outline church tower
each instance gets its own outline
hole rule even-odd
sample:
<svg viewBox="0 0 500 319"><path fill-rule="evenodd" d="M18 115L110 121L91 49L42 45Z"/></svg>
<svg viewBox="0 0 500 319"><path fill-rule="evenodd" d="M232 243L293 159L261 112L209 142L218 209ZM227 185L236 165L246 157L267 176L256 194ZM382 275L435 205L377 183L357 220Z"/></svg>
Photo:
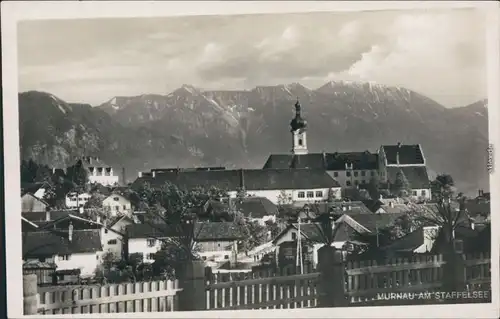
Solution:
<svg viewBox="0 0 500 319"><path fill-rule="evenodd" d="M295 105L296 113L295 117L290 123L293 142L293 146L292 153L296 155L306 154L308 153L307 146L306 131L307 123L301 116L301 106L298 98Z"/></svg>

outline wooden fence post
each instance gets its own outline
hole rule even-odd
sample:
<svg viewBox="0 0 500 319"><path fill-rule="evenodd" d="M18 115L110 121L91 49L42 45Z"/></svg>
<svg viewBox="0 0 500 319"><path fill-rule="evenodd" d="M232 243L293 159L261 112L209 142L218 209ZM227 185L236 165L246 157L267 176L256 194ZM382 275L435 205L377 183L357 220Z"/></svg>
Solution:
<svg viewBox="0 0 500 319"><path fill-rule="evenodd" d="M38 312L38 299L37 282L37 278L36 274L30 274L26 275L23 275L23 303L24 315L36 315Z"/></svg>
<svg viewBox="0 0 500 319"><path fill-rule="evenodd" d="M179 293L179 306L181 311L189 311L206 310L205 270L204 261L191 261L187 262L179 280L182 290Z"/></svg>
<svg viewBox="0 0 500 319"><path fill-rule="evenodd" d="M342 251L330 246L323 246L318 251L318 262L319 280L318 291L319 289L318 304L319 307L340 307L348 305L348 300L345 293L345 265L343 259Z"/></svg>
<svg viewBox="0 0 500 319"><path fill-rule="evenodd" d="M466 282L465 278L466 274L466 270L464 257L461 253L453 252L443 253L443 258L445 262L443 266L443 287L444 291L463 291L466 286Z"/></svg>

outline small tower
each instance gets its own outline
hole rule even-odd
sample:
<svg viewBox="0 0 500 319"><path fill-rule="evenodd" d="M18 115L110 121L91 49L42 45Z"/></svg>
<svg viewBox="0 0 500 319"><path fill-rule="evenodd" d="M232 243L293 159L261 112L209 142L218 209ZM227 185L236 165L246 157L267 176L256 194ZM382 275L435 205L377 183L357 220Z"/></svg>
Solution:
<svg viewBox="0 0 500 319"><path fill-rule="evenodd" d="M301 106L298 98L295 105L296 113L295 117L290 123L293 142L293 146L292 153L297 155L304 154L308 154L307 146L306 131L307 123L301 116Z"/></svg>

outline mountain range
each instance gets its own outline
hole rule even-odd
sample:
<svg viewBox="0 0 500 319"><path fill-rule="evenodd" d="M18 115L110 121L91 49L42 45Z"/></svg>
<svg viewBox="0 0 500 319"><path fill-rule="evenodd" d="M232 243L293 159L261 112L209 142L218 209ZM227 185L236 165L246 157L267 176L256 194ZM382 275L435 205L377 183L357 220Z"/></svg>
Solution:
<svg viewBox="0 0 500 319"><path fill-rule="evenodd" d="M244 91L202 90L189 85L184 85L167 95L147 94L136 96L117 96L97 106L66 102L47 92L31 91L19 93L21 159L30 159L56 167L71 164L75 156L96 155L115 167L126 167L128 181L134 180L137 173L151 168L213 166L258 168L263 166L270 153L290 153L291 141L289 124L294 114L294 104L297 98L301 101L304 116L308 122L308 147L311 152L376 151L381 144L418 143L422 145L431 176L441 173L451 173L461 191L471 193L480 188L489 190L489 179L486 167L488 140L488 112L486 99L460 108L448 108L425 96L405 88L366 83L339 81L327 83L318 89L312 90L298 83L286 85L264 86Z"/></svg>

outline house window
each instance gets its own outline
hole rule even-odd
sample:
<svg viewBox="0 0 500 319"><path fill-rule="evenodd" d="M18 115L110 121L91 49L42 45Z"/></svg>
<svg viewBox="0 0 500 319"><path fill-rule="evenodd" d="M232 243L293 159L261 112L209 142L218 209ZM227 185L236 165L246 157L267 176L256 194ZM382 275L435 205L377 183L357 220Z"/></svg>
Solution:
<svg viewBox="0 0 500 319"><path fill-rule="evenodd" d="M351 176L351 172L350 171L346 171L346 176L349 177Z"/></svg>
<svg viewBox="0 0 500 319"><path fill-rule="evenodd" d="M351 186L351 181L346 181L346 185L349 186Z"/></svg>
<svg viewBox="0 0 500 319"><path fill-rule="evenodd" d="M147 239L147 245L148 247L152 247L155 246L156 240L154 239Z"/></svg>
<svg viewBox="0 0 500 319"><path fill-rule="evenodd" d="M218 242L217 247L221 247L221 244L219 243Z"/></svg>
<svg viewBox="0 0 500 319"><path fill-rule="evenodd" d="M113 200L115 201L119 201L119 197L114 197Z"/></svg>
<svg viewBox="0 0 500 319"><path fill-rule="evenodd" d="M118 211L120 210L120 206L115 206L115 210Z"/></svg>
<svg viewBox="0 0 500 319"><path fill-rule="evenodd" d="M154 253L150 253L146 255L146 259L153 260L155 256L155 254Z"/></svg>
<svg viewBox="0 0 500 319"><path fill-rule="evenodd" d="M114 245L117 244L117 240L116 239L112 239L108 241L109 246L110 245Z"/></svg>
<svg viewBox="0 0 500 319"><path fill-rule="evenodd" d="M62 260L66 260L64 261L70 260L70 255L59 255L59 259Z"/></svg>
<svg viewBox="0 0 500 319"><path fill-rule="evenodd" d="M297 233L293 232L292 235L292 239L293 241L297 240Z"/></svg>
<svg viewBox="0 0 500 319"><path fill-rule="evenodd" d="M375 172L373 171L371 171L371 176L374 177L375 176Z"/></svg>
<svg viewBox="0 0 500 319"><path fill-rule="evenodd" d="M358 179L357 181L356 179L354 182L355 185L358 185L359 183Z"/></svg>
<svg viewBox="0 0 500 319"><path fill-rule="evenodd" d="M314 192L312 191L308 191L307 194L308 199L309 198L313 198L314 196Z"/></svg>
<svg viewBox="0 0 500 319"><path fill-rule="evenodd" d="M206 261L207 259L207 257L206 256L202 256L202 260Z"/></svg>
<svg viewBox="0 0 500 319"><path fill-rule="evenodd" d="M63 274L59 274L58 276L58 280L61 281L65 280L64 279L64 275Z"/></svg>
<svg viewBox="0 0 500 319"><path fill-rule="evenodd" d="M228 260L226 259L229 259L229 257L230 256L226 255L225 254L224 259Z"/></svg>
<svg viewBox="0 0 500 319"><path fill-rule="evenodd" d="M361 176L364 176L362 177L366 176L366 172L365 171L361 171Z"/></svg>
<svg viewBox="0 0 500 319"><path fill-rule="evenodd" d="M99 260L99 255L96 255L96 260Z"/></svg>
<svg viewBox="0 0 500 319"><path fill-rule="evenodd" d="M338 172L334 172L334 177L338 177Z"/></svg>
<svg viewBox="0 0 500 319"><path fill-rule="evenodd" d="M125 204L124 206L123 204L123 210L126 210L127 209Z"/></svg>
<svg viewBox="0 0 500 319"><path fill-rule="evenodd" d="M305 196L305 192L304 191L300 191L299 193L298 191L298 198L304 198Z"/></svg>
<svg viewBox="0 0 500 319"><path fill-rule="evenodd" d="M412 191L413 196L417 196L417 191Z"/></svg>
<svg viewBox="0 0 500 319"><path fill-rule="evenodd" d="M354 177L358 177L358 171L354 171Z"/></svg>
<svg viewBox="0 0 500 319"><path fill-rule="evenodd" d="M298 141L299 146L302 146L303 145L303 141L304 140L300 139Z"/></svg>
<svg viewBox="0 0 500 319"><path fill-rule="evenodd" d="M108 229L106 229L104 231L106 235L108 233Z"/></svg>
<svg viewBox="0 0 500 319"><path fill-rule="evenodd" d="M316 197L323 197L323 192L321 191L316 191Z"/></svg>
<svg viewBox="0 0 500 319"><path fill-rule="evenodd" d="M426 196L426 191L424 190L421 191L421 196Z"/></svg>

